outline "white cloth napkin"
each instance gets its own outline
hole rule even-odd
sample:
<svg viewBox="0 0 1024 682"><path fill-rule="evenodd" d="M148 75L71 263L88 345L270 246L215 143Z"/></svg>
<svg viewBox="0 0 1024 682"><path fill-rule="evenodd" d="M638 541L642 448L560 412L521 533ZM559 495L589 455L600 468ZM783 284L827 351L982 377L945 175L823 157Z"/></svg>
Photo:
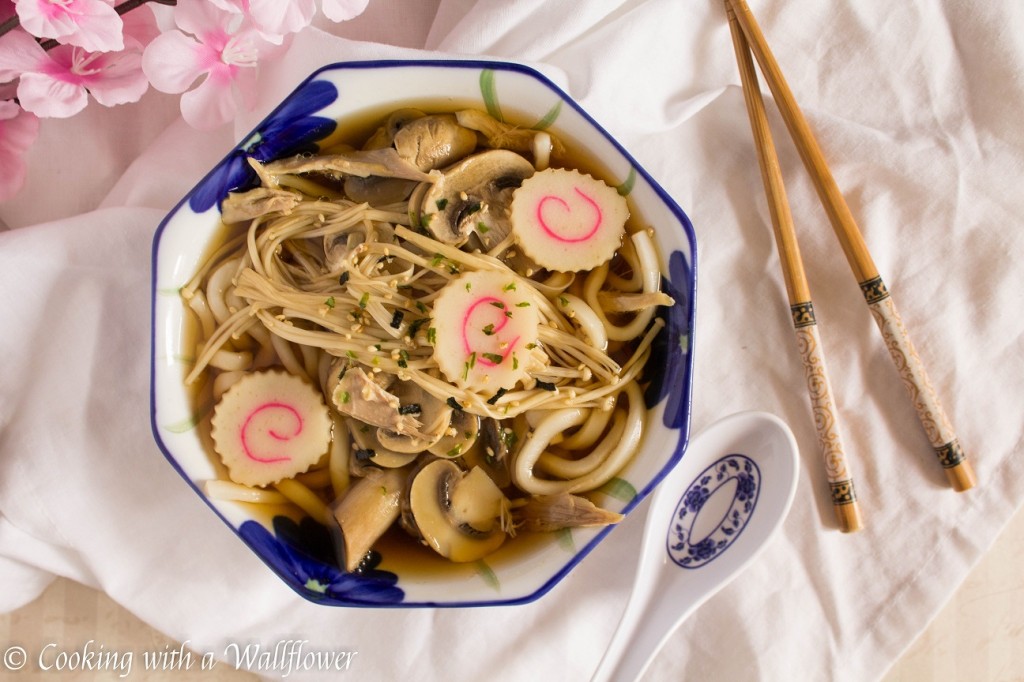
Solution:
<svg viewBox="0 0 1024 682"><path fill-rule="evenodd" d="M751 4L831 164L980 480L979 488L959 495L949 489L776 111L769 106L867 528L851 537L836 532L723 9L719 3L664 0L371 2L367 14L346 25L304 32L284 59L264 69L258 111L240 117L233 129L199 134L179 121L174 99L153 93L133 108L90 110L70 121L44 121L25 192L0 209L0 295L0 606L10 610L33 599L56 574L93 585L166 634L223 660L229 647L307 640L306 650L356 651L351 670L364 680L587 680L609 640L629 593L646 504L626 520L560 584L534 604L504 608L421 610L334 609L311 605L287 589L196 498L153 445L148 416L151 242L160 218L223 154L310 71L330 61L392 57L484 56L530 62L555 79L632 152L692 217L699 246L693 432L736 410L759 409L777 413L792 426L802 450L803 470L792 514L759 561L694 614L667 642L647 679L860 680L879 678L943 604L1024 499L1020 386L1024 384L1024 251L1021 130L1024 9L1016 2L823 3L752 0Z"/></svg>

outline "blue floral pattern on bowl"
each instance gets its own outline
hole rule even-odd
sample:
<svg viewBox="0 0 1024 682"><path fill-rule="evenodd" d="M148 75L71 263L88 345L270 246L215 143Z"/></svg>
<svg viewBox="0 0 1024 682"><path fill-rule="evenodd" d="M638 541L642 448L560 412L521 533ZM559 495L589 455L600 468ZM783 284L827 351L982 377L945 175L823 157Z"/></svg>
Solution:
<svg viewBox="0 0 1024 682"><path fill-rule="evenodd" d="M207 498L201 482L216 476L195 427L203 417L202 409L192 404L181 384L193 351L183 342L185 311L178 292L194 271L219 227L219 204L229 191L255 185L257 179L246 158L267 162L316 149L335 133L339 120L386 106L407 106L410 101L434 101L449 89L458 102L474 100L501 119L534 121L532 128L557 131L566 127L617 176L616 188L643 210L649 223L657 222L659 246L666 259L662 286L677 303L659 312L666 326L654 343L645 381L652 433L646 452L601 490L604 506L625 514L636 507L683 455L689 436L697 242L689 219L670 197L609 133L557 86L539 72L517 64L476 61L382 61L333 64L314 72L238 145L186 196L161 224L154 239L152 423L155 439L172 466L261 559L296 592L315 603L338 606L472 606L517 604L535 600L561 581L612 529L571 529L553 534L541 551L522 557L513 552L478 562L459 573L458 588L443 579L435 583L406 575L385 555L375 554L353 574L340 570L328 529L308 519L298 523L286 516L259 516L243 505Z"/></svg>
<svg viewBox="0 0 1024 682"><path fill-rule="evenodd" d="M303 84L273 112L202 181L189 198L190 207L199 214L217 205L231 191L255 186L259 180L246 159L251 157L262 163L306 152L317 151L315 143L331 135L338 126L334 119L315 115L338 99L338 90L333 83L321 80L312 80Z"/></svg>
<svg viewBox="0 0 1024 682"><path fill-rule="evenodd" d="M399 603L404 599L404 592L396 586L398 579L395 574L377 569L381 556L372 552L355 573L348 573L341 569L334 549L336 545L325 527L308 517L297 523L289 517L279 515L273 518L273 533L260 523L246 520L238 531L243 540L280 576L303 596L315 602L383 605Z"/></svg>
<svg viewBox="0 0 1024 682"><path fill-rule="evenodd" d="M680 498L675 513L675 519L668 541L668 555L679 566L692 569L700 568L722 554L740 535L754 512L761 487L761 472L755 461L743 454L732 454L718 460L706 468L688 487ZM707 523L701 523L698 530L698 518L716 495L725 495L731 482L735 483L731 497L723 513L719 503L711 514L722 514L710 531L705 530Z"/></svg>

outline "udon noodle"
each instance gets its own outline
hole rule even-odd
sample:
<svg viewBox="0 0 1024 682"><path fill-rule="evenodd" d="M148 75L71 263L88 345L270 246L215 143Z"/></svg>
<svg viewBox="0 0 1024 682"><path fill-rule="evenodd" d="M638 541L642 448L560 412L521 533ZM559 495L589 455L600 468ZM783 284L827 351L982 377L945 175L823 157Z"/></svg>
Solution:
<svg viewBox="0 0 1024 682"><path fill-rule="evenodd" d="M661 323L655 308L673 302L659 290L660 276L652 229L626 222L625 201L602 182L570 170L563 144L549 134L513 128L475 111L433 116L405 110L392 114L359 150L344 147L264 165L251 160L261 186L229 196L221 207L230 235L181 291L198 323L198 354L185 383L197 386L198 401L216 404L209 427L221 476L205 485L210 496L259 504L287 504L341 532L345 568L354 570L382 533L397 523L412 537L454 561L472 561L496 549L514 532L613 523L621 516L601 509L586 497L617 475L639 449L646 413L639 381ZM428 142L420 139L409 154L402 134L426 122L446 127L439 151L422 160ZM535 216L548 235L525 235L522 215ZM554 222L585 210L598 217L579 225ZM554 237L564 254L530 242ZM622 214L610 237L596 233ZM468 181L458 175L468 168L476 174ZM573 265L560 272L561 258Z"/></svg>

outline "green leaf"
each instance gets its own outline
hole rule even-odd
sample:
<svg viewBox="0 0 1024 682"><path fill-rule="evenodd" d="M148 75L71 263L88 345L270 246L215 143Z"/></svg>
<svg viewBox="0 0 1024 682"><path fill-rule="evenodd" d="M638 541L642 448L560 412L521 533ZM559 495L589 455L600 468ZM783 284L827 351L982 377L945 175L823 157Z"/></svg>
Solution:
<svg viewBox="0 0 1024 682"><path fill-rule="evenodd" d="M175 423L163 425L163 428L167 431L178 434L186 432L196 427L200 419L198 415L192 415L192 416Z"/></svg>
<svg viewBox="0 0 1024 682"><path fill-rule="evenodd" d="M565 551L573 554L576 552L576 548L573 536L570 528L562 528L554 532L559 546Z"/></svg>
<svg viewBox="0 0 1024 682"><path fill-rule="evenodd" d="M481 92L488 114L499 121L505 122L499 104L494 80L495 74L492 69L486 69L481 72L479 81Z"/></svg>
<svg viewBox="0 0 1024 682"><path fill-rule="evenodd" d="M556 103L545 115L545 116L532 126L532 129L537 130L544 130L551 126L557 119L560 113L562 105L562 101L560 98Z"/></svg>
<svg viewBox="0 0 1024 682"><path fill-rule="evenodd" d="M485 561L481 559L475 562L475 567L478 574L484 581L489 586L497 592L500 592L500 582L495 572Z"/></svg>
<svg viewBox="0 0 1024 682"><path fill-rule="evenodd" d="M174 423L162 425L162 428L169 432L178 434L187 432L196 427L214 407L214 402L211 400L200 405L197 411L191 416Z"/></svg>
<svg viewBox="0 0 1024 682"><path fill-rule="evenodd" d="M636 169L631 167L627 179L615 188L620 196L628 196L631 192L635 184L636 178Z"/></svg>
<svg viewBox="0 0 1024 682"><path fill-rule="evenodd" d="M618 477L614 477L598 489L601 492L626 503L630 502L637 496L637 492L634 486L627 481Z"/></svg>

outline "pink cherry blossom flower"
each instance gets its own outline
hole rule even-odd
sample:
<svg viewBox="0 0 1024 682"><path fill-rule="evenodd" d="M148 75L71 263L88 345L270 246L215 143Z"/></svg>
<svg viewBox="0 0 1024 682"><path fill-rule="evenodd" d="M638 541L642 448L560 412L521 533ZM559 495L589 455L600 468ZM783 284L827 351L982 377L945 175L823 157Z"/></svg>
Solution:
<svg viewBox="0 0 1024 682"><path fill-rule="evenodd" d="M18 79L17 96L24 109L38 116L62 118L73 116L87 105L90 93L96 101L105 106L112 106L138 101L149 86L140 68L143 45L130 35L122 52L89 52L76 46L62 45L46 52L33 37L21 30L14 30L0 38L0 82Z"/></svg>
<svg viewBox="0 0 1024 682"><path fill-rule="evenodd" d="M310 24L316 12L315 0L208 0L214 5L227 12L247 16L264 39L275 44L280 44L286 35L299 32Z"/></svg>
<svg viewBox="0 0 1024 682"><path fill-rule="evenodd" d="M122 36L123 21L113 7L113 0L15 0L16 9L22 27L36 37L55 39L64 44L77 46L91 52L119 51L125 47Z"/></svg>
<svg viewBox="0 0 1024 682"><path fill-rule="evenodd" d="M260 58L269 55L275 46L266 40L247 18L224 10L205 0L179 0L174 10L174 21L180 30L165 31L148 46L143 56L142 69L155 89L172 94L183 93L180 106L184 120L197 129L212 129L232 119L237 111L236 98L249 108L255 106L257 66ZM190 90L196 81L201 82Z"/></svg>
<svg viewBox="0 0 1024 682"><path fill-rule="evenodd" d="M25 111L12 101L0 100L0 168L5 169L0 175L0 202L13 197L25 182L26 168L23 156L35 140L39 129L39 122L37 117Z"/></svg>
<svg viewBox="0 0 1024 682"><path fill-rule="evenodd" d="M367 6L369 0L322 0L321 8L325 16L332 21L337 22L347 21L363 13Z"/></svg>
<svg viewBox="0 0 1024 682"><path fill-rule="evenodd" d="M311 23L317 9L315 0L210 0L211 3L226 11L247 16L265 39L276 44L281 42L281 38L291 33L299 32ZM322 8L325 15L334 22L346 21L362 13L368 4L368 0L322 0Z"/></svg>

